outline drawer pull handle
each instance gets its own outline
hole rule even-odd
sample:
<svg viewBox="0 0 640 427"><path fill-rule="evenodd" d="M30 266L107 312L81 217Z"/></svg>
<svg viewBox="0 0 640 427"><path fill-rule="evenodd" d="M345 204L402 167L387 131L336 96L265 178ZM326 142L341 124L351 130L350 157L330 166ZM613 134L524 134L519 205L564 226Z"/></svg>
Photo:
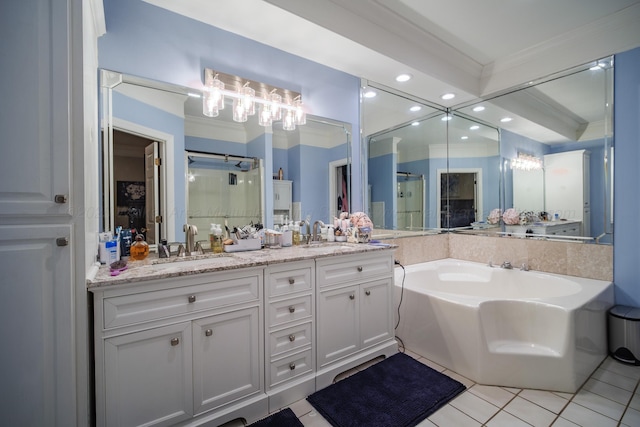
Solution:
<svg viewBox="0 0 640 427"><path fill-rule="evenodd" d="M289 335L289 340L290 342L294 342L296 338L294 334L290 334L292 335Z"/></svg>
<svg viewBox="0 0 640 427"><path fill-rule="evenodd" d="M177 346L179 343L179 338L172 338L170 342L171 344L171 346Z"/></svg>
<svg viewBox="0 0 640 427"><path fill-rule="evenodd" d="M289 278L288 280L290 285L293 285L295 282L294 278Z"/></svg>
<svg viewBox="0 0 640 427"><path fill-rule="evenodd" d="M290 313L294 313L295 311L295 306L289 306L288 309Z"/></svg>
<svg viewBox="0 0 640 427"><path fill-rule="evenodd" d="M368 297L371 293L371 291L370 290L366 290L365 293Z"/></svg>
<svg viewBox="0 0 640 427"><path fill-rule="evenodd" d="M188 298L188 302L191 303L197 302L196 301L196 296L194 295L190 295Z"/></svg>
<svg viewBox="0 0 640 427"><path fill-rule="evenodd" d="M295 370L296 365L294 364L296 363L292 362L289 365L289 369L291 370Z"/></svg>
<svg viewBox="0 0 640 427"><path fill-rule="evenodd" d="M363 267L362 266L358 266L357 269L358 272L362 272L363 271Z"/></svg>
<svg viewBox="0 0 640 427"><path fill-rule="evenodd" d="M353 300L355 299L355 294L350 294L349 297L352 301Z"/></svg>
<svg viewBox="0 0 640 427"><path fill-rule="evenodd" d="M207 329L205 332L205 335L208 336L212 336L212 331L211 329Z"/></svg>

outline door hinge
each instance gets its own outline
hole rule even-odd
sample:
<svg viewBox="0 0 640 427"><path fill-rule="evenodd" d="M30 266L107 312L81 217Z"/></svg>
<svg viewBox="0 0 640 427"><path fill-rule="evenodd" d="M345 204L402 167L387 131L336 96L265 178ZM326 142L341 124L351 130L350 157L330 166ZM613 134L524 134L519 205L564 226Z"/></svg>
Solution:
<svg viewBox="0 0 640 427"><path fill-rule="evenodd" d="M155 222L158 223L162 223L163 221L163 217L160 215L159 215L155 217Z"/></svg>
<svg viewBox="0 0 640 427"><path fill-rule="evenodd" d="M156 166L160 166L161 164L161 158L156 158L154 159L154 163Z"/></svg>

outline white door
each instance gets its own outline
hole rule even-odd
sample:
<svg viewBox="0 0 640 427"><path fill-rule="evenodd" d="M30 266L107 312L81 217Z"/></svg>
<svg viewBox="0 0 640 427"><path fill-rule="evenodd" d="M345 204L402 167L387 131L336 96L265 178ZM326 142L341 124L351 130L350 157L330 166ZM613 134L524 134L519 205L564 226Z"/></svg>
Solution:
<svg viewBox="0 0 640 427"><path fill-rule="evenodd" d="M337 289L320 292L318 304L318 324L317 328L318 334L318 363L320 367L353 353L359 349L359 316L358 301L360 297L358 285Z"/></svg>
<svg viewBox="0 0 640 427"><path fill-rule="evenodd" d="M71 236L71 225L31 225L27 226L0 226L0 272L2 270L0 308L0 336L2 340L2 402L0 406L0 417L2 425L29 426L68 425L76 414L60 413L64 408L73 408L73 374L75 367L72 357L74 321L72 304L74 291L71 276L71 264L72 244L64 245Z"/></svg>
<svg viewBox="0 0 640 427"><path fill-rule="evenodd" d="M192 355L191 322L184 322L178 324L146 330L139 332L106 339L104 347L106 398L106 426L169 426L192 417Z"/></svg>
<svg viewBox="0 0 640 427"><path fill-rule="evenodd" d="M155 244L159 243L158 239L159 235L159 228L158 223L160 219L159 204L159 199L157 196L157 191L159 184L159 162L161 162L159 155L159 142L154 142L145 147L145 216L146 242L150 244Z"/></svg>
<svg viewBox="0 0 640 427"><path fill-rule="evenodd" d="M259 329L259 307L252 307L193 321L194 355L194 410L196 414L225 404L257 392L261 391L261 369Z"/></svg>

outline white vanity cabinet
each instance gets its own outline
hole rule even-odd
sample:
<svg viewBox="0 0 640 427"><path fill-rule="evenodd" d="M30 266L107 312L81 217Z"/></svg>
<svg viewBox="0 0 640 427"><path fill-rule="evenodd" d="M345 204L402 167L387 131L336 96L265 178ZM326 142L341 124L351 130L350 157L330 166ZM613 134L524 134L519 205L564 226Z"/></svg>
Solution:
<svg viewBox="0 0 640 427"><path fill-rule="evenodd" d="M393 263L392 252L386 252L363 254L318 259L316 263L317 296L317 356L318 372L315 385L319 389L331 384L335 375L368 360L375 355L389 356L397 351L397 344L394 338L392 303L393 277Z"/></svg>
<svg viewBox="0 0 640 427"><path fill-rule="evenodd" d="M267 412L267 398L264 393L263 318L262 302L263 268L244 268L235 270L168 279L151 280L144 283L104 289L93 289L94 297L96 365L96 420L98 426L170 425L196 417L200 420L223 423L240 416L255 420Z"/></svg>
<svg viewBox="0 0 640 427"><path fill-rule="evenodd" d="M266 309L265 333L266 341L265 352L266 388L269 399L270 412L304 398L315 391L315 285L315 264L313 260L307 260L270 265L265 269Z"/></svg>
<svg viewBox="0 0 640 427"><path fill-rule="evenodd" d="M279 214L286 215L291 219L292 199L292 181L284 180L273 180L273 206L274 214Z"/></svg>

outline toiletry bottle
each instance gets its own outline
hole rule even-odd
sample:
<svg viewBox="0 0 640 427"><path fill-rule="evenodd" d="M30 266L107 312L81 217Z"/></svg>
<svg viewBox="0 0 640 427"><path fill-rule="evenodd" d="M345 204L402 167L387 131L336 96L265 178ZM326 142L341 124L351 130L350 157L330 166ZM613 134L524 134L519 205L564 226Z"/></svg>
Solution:
<svg viewBox="0 0 640 427"><path fill-rule="evenodd" d="M297 247L300 243L300 227L298 223L294 222L292 226L293 236L292 234L293 245Z"/></svg>
<svg viewBox="0 0 640 427"><path fill-rule="evenodd" d="M148 256L149 252L149 247L148 243L144 240L144 236L141 234L137 234L135 238L135 242L131 245L130 249L130 256L131 260L144 260Z"/></svg>
<svg viewBox="0 0 640 427"><path fill-rule="evenodd" d="M212 250L215 253L221 253L224 251L223 244L222 230L221 225L217 224L214 230L214 236Z"/></svg>
<svg viewBox="0 0 640 427"><path fill-rule="evenodd" d="M335 240L334 227L330 225L327 228L327 241L330 242L334 242Z"/></svg>
<svg viewBox="0 0 640 427"><path fill-rule="evenodd" d="M283 180L283 170L280 166L278 173L278 180Z"/></svg>
<svg viewBox="0 0 640 427"><path fill-rule="evenodd" d="M166 239L162 239L160 244L158 248L158 254L159 258L169 258L170 256L169 248Z"/></svg>

